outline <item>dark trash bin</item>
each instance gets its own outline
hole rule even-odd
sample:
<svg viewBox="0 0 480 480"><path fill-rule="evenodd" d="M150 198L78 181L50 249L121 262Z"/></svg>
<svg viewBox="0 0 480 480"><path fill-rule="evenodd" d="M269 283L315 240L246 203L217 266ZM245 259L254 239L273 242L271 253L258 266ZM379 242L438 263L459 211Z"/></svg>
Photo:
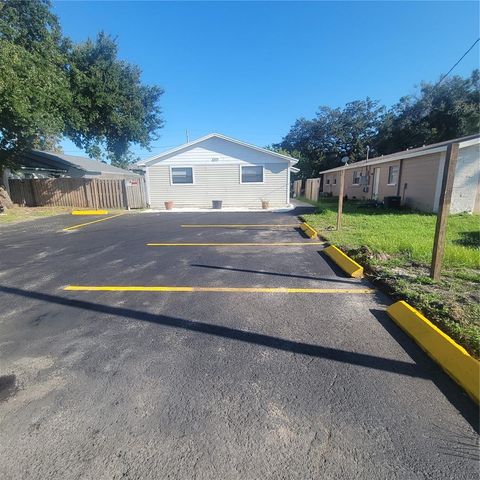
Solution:
<svg viewBox="0 0 480 480"><path fill-rule="evenodd" d="M212 208L215 209L222 209L222 201L220 200L212 200Z"/></svg>

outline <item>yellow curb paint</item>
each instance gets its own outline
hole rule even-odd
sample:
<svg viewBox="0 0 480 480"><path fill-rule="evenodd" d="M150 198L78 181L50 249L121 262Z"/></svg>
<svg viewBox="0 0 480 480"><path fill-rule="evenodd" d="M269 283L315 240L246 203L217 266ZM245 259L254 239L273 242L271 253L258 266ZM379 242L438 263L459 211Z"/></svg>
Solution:
<svg viewBox="0 0 480 480"><path fill-rule="evenodd" d="M243 243L147 243L146 246L165 247L220 247L218 246L233 247L255 246L259 247L278 246L313 246L324 245L324 242L288 242L266 243L250 243L247 242Z"/></svg>
<svg viewBox="0 0 480 480"><path fill-rule="evenodd" d="M109 220L125 214L126 213L122 213L114 215L108 217L81 224L76 225L69 227L63 229L63 231L68 231L81 228L85 226Z"/></svg>
<svg viewBox="0 0 480 480"><path fill-rule="evenodd" d="M108 210L75 210L70 213L73 215L105 215L109 213Z"/></svg>
<svg viewBox="0 0 480 480"><path fill-rule="evenodd" d="M318 234L316 230L307 223L305 222L303 222L300 226L300 227L305 233L309 238L314 239L318 238Z"/></svg>
<svg viewBox="0 0 480 480"><path fill-rule="evenodd" d="M478 403L480 402L480 363L474 358L462 347L437 327L419 312L404 301L399 301L388 307L387 313L402 329L406 331L423 350L436 362Z"/></svg>
<svg viewBox="0 0 480 480"><path fill-rule="evenodd" d="M322 251L329 256L336 264L350 276L354 278L363 278L363 267L356 262L335 246L331 245Z"/></svg>
<svg viewBox="0 0 480 480"><path fill-rule="evenodd" d="M372 294L375 290L366 288L362 289L332 289L310 288L293 288L271 287L203 287L181 286L87 286L69 285L63 290L72 291L116 291L125 292L129 291L136 292L206 292L229 293L301 293L324 294Z"/></svg>
<svg viewBox="0 0 480 480"><path fill-rule="evenodd" d="M187 228L253 228L277 228L281 227L288 228L297 227L301 224L185 224L180 227Z"/></svg>

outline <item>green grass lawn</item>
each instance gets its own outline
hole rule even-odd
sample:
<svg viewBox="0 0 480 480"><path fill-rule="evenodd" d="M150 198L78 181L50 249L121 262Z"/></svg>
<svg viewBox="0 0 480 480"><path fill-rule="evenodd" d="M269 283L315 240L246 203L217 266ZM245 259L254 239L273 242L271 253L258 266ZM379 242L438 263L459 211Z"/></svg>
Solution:
<svg viewBox="0 0 480 480"><path fill-rule="evenodd" d="M328 241L343 249L368 269L373 277L384 285L394 298L405 299L438 325L476 356L480 357L480 215L451 215L448 221L446 246L441 281L433 282L429 277L429 272L436 220L436 215L406 210L387 210L382 208L366 207L360 202L347 201L345 204L341 231L336 231L337 199L328 198L316 203L317 213L305 216L305 220L315 228Z"/></svg>

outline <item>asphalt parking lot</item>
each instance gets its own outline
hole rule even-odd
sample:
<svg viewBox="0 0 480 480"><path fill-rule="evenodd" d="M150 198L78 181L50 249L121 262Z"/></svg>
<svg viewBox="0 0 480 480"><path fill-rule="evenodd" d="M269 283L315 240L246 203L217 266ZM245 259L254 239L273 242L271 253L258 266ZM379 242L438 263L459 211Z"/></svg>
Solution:
<svg viewBox="0 0 480 480"><path fill-rule="evenodd" d="M391 300L363 280L348 279L322 255L323 245L303 237L296 228L298 211L286 213L128 213L111 219L61 216L0 228L0 466L2 479L353 479L464 479L478 477L478 411L474 404L383 312Z"/></svg>

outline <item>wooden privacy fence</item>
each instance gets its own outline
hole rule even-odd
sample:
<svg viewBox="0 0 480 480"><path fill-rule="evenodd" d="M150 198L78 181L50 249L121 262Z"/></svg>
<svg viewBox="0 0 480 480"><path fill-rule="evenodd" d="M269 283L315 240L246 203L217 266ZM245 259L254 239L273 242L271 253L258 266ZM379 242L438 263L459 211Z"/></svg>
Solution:
<svg viewBox="0 0 480 480"><path fill-rule="evenodd" d="M294 198L295 197L297 198L301 196L302 184L302 180L295 180L293 183Z"/></svg>
<svg viewBox="0 0 480 480"><path fill-rule="evenodd" d="M313 179L308 179L306 180L305 191L305 197L310 200L314 201L318 201L319 197L320 189L320 178L311 178Z"/></svg>
<svg viewBox="0 0 480 480"><path fill-rule="evenodd" d="M75 178L50 178L48 179L27 179L23 180L13 179L9 180L10 195L13 202L21 205L32 206L66 206L88 208L116 208L120 209L141 208L146 207L144 178L139 178L127 180L121 179L97 179Z"/></svg>

